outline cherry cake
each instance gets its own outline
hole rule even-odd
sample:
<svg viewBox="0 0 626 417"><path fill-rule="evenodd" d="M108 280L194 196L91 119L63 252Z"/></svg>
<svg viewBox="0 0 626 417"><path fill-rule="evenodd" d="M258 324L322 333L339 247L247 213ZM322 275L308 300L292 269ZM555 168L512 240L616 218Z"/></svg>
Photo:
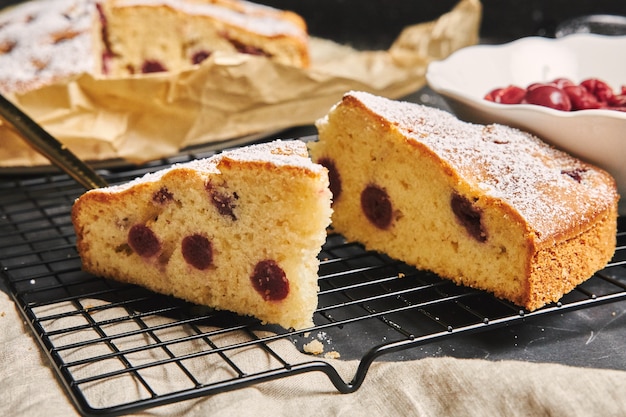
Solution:
<svg viewBox="0 0 626 417"><path fill-rule="evenodd" d="M318 255L325 240L331 214L331 198L327 169L309 159L305 142L290 140L259 144L224 152L210 158L179 164L123 184L86 192L73 204L72 217L77 237L77 246L85 270L97 275L143 286L156 292L174 296L195 303L257 317L264 322L278 324L286 328L302 329L312 325L312 317L317 304Z"/></svg>
<svg viewBox="0 0 626 417"><path fill-rule="evenodd" d="M205 60L215 53L241 53L262 56L286 65L304 67L309 65L308 35L305 21L297 14L241 0L30 0L0 12L0 93L26 92L49 84L66 81L77 75L88 73L100 77L126 77L138 74L189 69Z"/></svg>
<svg viewBox="0 0 626 417"><path fill-rule="evenodd" d="M362 242L368 249L380 251L419 268L432 271L459 284L487 291L531 311L555 301L591 276L611 259L616 245L617 207L618 196L614 179L605 172L551 147L530 134L503 125L479 125L462 122L449 113L417 104L390 100L362 92L349 92L318 122L319 140L309 145L313 160L328 167L333 200L332 228L350 240Z"/></svg>

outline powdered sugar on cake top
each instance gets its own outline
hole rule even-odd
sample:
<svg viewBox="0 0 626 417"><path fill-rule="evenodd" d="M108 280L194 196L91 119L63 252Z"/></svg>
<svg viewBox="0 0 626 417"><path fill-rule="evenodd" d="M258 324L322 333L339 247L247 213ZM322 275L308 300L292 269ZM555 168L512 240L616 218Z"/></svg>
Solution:
<svg viewBox="0 0 626 417"><path fill-rule="evenodd" d="M299 140L274 140L276 141L265 143L261 143L244 147L233 149L218 155L217 158L227 157L233 159L241 161L258 162L268 162L280 166L290 166L305 169L317 173L321 172L325 168L318 164L312 162L308 156L308 152L305 143Z"/></svg>
<svg viewBox="0 0 626 417"><path fill-rule="evenodd" d="M60 78L93 70L95 64L91 54L92 42L91 31L95 14L95 0L35 0L7 9L0 14L0 91L19 90L29 89L48 84Z"/></svg>
<svg viewBox="0 0 626 417"><path fill-rule="evenodd" d="M325 168L318 164L312 162L307 153L306 144L299 140L277 140L270 142L251 145L222 152L211 157L175 164L168 168L148 174L125 183L100 189L92 190L92 192L120 192L141 183L157 182L170 171L178 169L190 169L208 173L219 173L218 164L223 158L244 162L261 162L283 167L294 167L319 175Z"/></svg>
<svg viewBox="0 0 626 417"><path fill-rule="evenodd" d="M549 146L534 136L506 126L472 124L461 121L448 112L411 103L390 100L362 92L351 92L346 95L355 98L371 111L395 126L407 137L428 147L463 178L482 190L485 194L508 203L532 226L538 237L554 235L564 225L570 227L568 219L593 216L615 201L616 192L614 183L604 172Z"/></svg>

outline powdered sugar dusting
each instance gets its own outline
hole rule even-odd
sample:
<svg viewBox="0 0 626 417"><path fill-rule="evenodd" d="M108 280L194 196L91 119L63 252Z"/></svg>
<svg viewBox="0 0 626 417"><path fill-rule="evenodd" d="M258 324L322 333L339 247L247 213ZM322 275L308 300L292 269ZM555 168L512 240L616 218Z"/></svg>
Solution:
<svg viewBox="0 0 626 417"><path fill-rule="evenodd" d="M250 162L263 162L284 167L288 166L298 168L318 174L326 168L313 162L308 156L306 144L299 140L276 140L271 142L257 144L225 151L208 158L199 159L184 163L175 164L168 168L151 173L122 184L93 190L89 192L120 192L141 183L157 182L167 173L177 169L191 169L214 174L219 172L218 166L220 161L226 158L237 161Z"/></svg>
<svg viewBox="0 0 626 417"><path fill-rule="evenodd" d="M394 101L361 92L351 92L346 95L355 98L373 112L381 116L412 140L425 144L464 178L487 195L513 206L535 231L539 238L557 234L581 221L590 220L593 216L615 203L617 196L614 181L604 172L549 146L530 134L502 125L482 125L466 123L447 112L413 103Z"/></svg>
<svg viewBox="0 0 626 417"><path fill-rule="evenodd" d="M325 169L320 165L312 162L308 155L308 151L305 143L299 140L277 140L267 143L262 143L230 150L219 155L218 158L226 157L233 160L255 162L268 162L280 166L290 166L305 169L317 173Z"/></svg>
<svg viewBox="0 0 626 417"><path fill-rule="evenodd" d="M0 88L3 92L15 90L20 91L48 84L62 77L93 71L95 63L91 53L92 43L91 32L95 15L95 0L36 0L21 4L2 12L0 16Z"/></svg>

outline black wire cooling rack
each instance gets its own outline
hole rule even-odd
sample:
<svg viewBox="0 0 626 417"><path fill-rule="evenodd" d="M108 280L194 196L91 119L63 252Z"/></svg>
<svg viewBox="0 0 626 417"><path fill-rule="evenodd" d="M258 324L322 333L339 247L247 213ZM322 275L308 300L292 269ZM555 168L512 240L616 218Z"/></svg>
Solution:
<svg viewBox="0 0 626 417"><path fill-rule="evenodd" d="M559 302L531 313L479 291L459 287L432 274L414 269L377 253L365 251L359 244L345 242L340 235L330 235L321 253L319 306L315 314L315 327L297 333L270 326L264 326L252 319L196 306L133 286L120 284L84 273L74 245L75 237L70 217L73 200L84 191L66 175L49 174L30 178L0 180L0 265L11 294L78 409L84 415L120 415L174 402L237 389L261 382L314 371L324 372L338 391L349 394L360 387L372 362L383 355L401 351L452 336L491 329L534 317L626 299L626 218L619 219L618 249L610 264ZM312 355L283 356L275 342L288 341L302 350L313 334L334 337L334 351L357 351L358 366L353 376L347 380L328 362ZM122 182L169 164L207 155L200 154L165 160L139 169L102 172L110 183ZM241 368L234 356L243 349L257 350L271 359L251 370ZM131 382L137 395L90 397L89 388L95 386L118 393L126 380ZM152 377L166 368L179 374L180 384L164 388L154 386ZM360 338L357 346L350 346L350 333L367 333L366 343ZM221 371L213 373L201 364L217 362ZM102 398L117 398L108 402Z"/></svg>

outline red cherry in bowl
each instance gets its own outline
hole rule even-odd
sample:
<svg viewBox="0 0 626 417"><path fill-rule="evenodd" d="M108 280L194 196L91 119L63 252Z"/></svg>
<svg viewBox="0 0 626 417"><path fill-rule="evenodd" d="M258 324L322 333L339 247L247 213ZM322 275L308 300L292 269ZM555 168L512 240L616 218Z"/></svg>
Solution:
<svg viewBox="0 0 626 417"><path fill-rule="evenodd" d="M563 111L570 111L572 106L569 98L565 92L561 89L552 84L545 84L543 85L534 85L528 88L524 99L523 103L539 105Z"/></svg>

